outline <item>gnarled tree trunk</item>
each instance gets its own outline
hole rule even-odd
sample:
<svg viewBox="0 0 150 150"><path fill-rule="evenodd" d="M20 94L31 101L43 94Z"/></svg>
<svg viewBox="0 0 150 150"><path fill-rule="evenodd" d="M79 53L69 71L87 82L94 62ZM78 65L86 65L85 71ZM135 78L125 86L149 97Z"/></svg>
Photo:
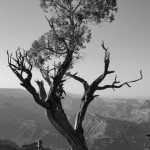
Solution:
<svg viewBox="0 0 150 150"><path fill-rule="evenodd" d="M25 52L23 56L20 51L20 50L16 52L16 59L15 59L11 57L13 56L8 54L8 62L9 66L11 69L21 81L21 85L25 88L31 93L34 98L35 102L45 109L46 110L47 118L48 118L50 122L61 135L66 139L72 150L88 150L85 139L82 124L83 121L88 107L91 102L97 95L93 94L98 90L103 90L109 88L115 89L116 88L120 88L125 85L129 86L130 87L129 83L136 82L142 79L142 72L140 72L140 78L136 80L134 80L117 85L121 82L117 81L117 80L116 76L113 83L109 85L100 86L100 83L104 80L106 76L112 73L114 73L114 71L110 71L108 70L109 66L109 55L108 48L105 48L104 43L102 43L102 46L105 51L104 66L104 72L96 79L89 85L88 82L83 79L84 78L79 77L75 74L68 73L69 67L70 67L73 60L73 51L69 50L68 51L65 58L64 62L59 67L54 64L54 68L52 70L54 70L54 76L50 76L48 72L52 71L48 69L41 72L45 80L46 80L50 87L49 93L47 94L44 87L44 82L42 81L36 81L37 84L39 88L39 92L38 93L34 87L33 87L31 83L32 76L31 69L32 71L32 66L29 61L28 58L28 54L26 53ZM77 115L74 128L73 128L69 122L65 113L62 107L61 99L63 99L63 93L65 93L64 89L63 88L63 82L65 81L64 76L69 76L73 78L83 84L84 88L84 92L83 96L81 100L80 110ZM26 78L23 77L23 73L27 74ZM12 64L12 58L15 62L15 64Z"/></svg>
<svg viewBox="0 0 150 150"><path fill-rule="evenodd" d="M50 111L46 110L46 114L49 120L54 127L66 140L70 146L72 150L88 150L87 146L86 145L85 139L83 135L76 131L75 131L66 118L66 116L61 112L57 110L56 110L54 115L52 115L52 113Z"/></svg>

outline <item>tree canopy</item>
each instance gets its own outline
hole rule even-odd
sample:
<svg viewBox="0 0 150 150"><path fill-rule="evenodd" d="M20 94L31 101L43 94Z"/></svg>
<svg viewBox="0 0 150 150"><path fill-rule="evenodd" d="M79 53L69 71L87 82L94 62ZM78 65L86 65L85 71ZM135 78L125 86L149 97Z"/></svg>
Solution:
<svg viewBox="0 0 150 150"><path fill-rule="evenodd" d="M34 61L34 62L37 67L44 64L44 62L50 59L55 56L55 57L59 58L61 57L65 57L68 52L69 51L73 51L73 56L74 59L78 58L79 60L80 56L80 50L86 47L86 43L90 42L92 33L89 27L90 23L95 25L99 24L103 22L112 22L114 19L114 14L117 10L117 7L116 0L60 0L41 0L40 6L44 11L46 15L45 16L49 24L50 28L50 30L39 38L39 39L34 41L29 51L30 55Z"/></svg>

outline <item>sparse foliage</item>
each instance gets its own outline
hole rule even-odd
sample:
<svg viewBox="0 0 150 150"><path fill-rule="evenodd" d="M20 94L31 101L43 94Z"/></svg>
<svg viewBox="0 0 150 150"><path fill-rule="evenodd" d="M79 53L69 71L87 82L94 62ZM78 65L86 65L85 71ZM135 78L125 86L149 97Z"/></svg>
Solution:
<svg viewBox="0 0 150 150"><path fill-rule="evenodd" d="M86 141L85 142L84 131L82 125L87 109L89 105L97 95L94 94L98 90L103 90L109 88L115 89L126 85L130 88L130 83L138 81L142 79L142 72L140 72L140 78L138 79L120 84L116 77L112 84L103 86L100 86L101 82L105 79L106 76L115 72L116 71L109 71L110 55L108 48L105 47L104 42L102 42L102 47L105 52L104 65L104 70L102 74L90 84L82 78L76 75L77 73L73 74L71 69L74 65L75 61L81 58L81 54L80 50L86 47L86 43L90 42L92 34L90 28L89 30L89 25L93 24L96 25L102 22L112 22L114 19L114 14L117 10L116 0L49 0L40 0L40 6L44 11L46 15L46 19L50 27L50 30L39 38L40 39L34 41L31 47L28 51L21 53L19 48L16 52L16 58L13 58L11 54L8 53L8 64L11 69L21 81L21 85L30 92L33 96L35 101L46 110L47 117L51 123L64 137L70 145L71 149L76 150L87 150ZM64 85L67 77L73 78L83 84L84 89L84 93L81 99L80 109L77 114L75 123L74 127L71 126L63 109L61 101L66 93L65 92ZM39 88L39 92L33 87L31 82L32 76L32 66L37 67L40 71L44 79L49 85L49 91L47 95L44 85L44 81L36 81ZM53 62L50 68L49 60Z"/></svg>

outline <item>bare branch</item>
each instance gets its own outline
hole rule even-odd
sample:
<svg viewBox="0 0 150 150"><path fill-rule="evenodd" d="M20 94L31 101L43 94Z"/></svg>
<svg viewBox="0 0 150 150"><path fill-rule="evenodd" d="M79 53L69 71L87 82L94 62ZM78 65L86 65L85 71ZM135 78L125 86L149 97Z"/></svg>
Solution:
<svg viewBox="0 0 150 150"><path fill-rule="evenodd" d="M81 101L80 110L76 117L75 129L80 132L82 132L83 129L82 124L84 117L86 113L88 107L90 103L94 98L98 96L99 95L94 95L94 93L97 89L98 85L102 82L106 75L109 74L114 73L114 71L108 71L110 54L109 54L108 50L109 49L104 46L104 42L102 40L102 47L105 51L104 66L104 71L102 75L101 75L89 86L85 80L81 78L76 76L76 74L72 75L69 75L80 82L84 85L85 89L85 93L82 98Z"/></svg>
<svg viewBox="0 0 150 150"><path fill-rule="evenodd" d="M102 40L102 47L105 51L104 66L104 70L103 74L98 77L88 88L85 88L86 91L83 96L81 100L80 110L77 115L76 117L75 126L75 130L80 132L81 134L83 131L82 123L85 115L85 114L90 103L94 98L98 96L99 95L94 95L95 91L99 90L103 90L108 88L112 88L114 90L116 88L120 88L125 85L126 85L131 88L130 83L139 81L140 80L143 78L142 73L142 71L140 71L140 78L138 79L123 83L124 84L117 85L115 85L120 83L120 81L117 81L117 76L116 76L112 85L106 85L102 87L99 86L99 85L104 79L106 75L116 72L114 71L108 71L109 63L110 59L110 55L107 48L104 46L104 42ZM76 74L72 75L71 74L69 75L83 84L83 85L87 83L84 79L81 78L76 76Z"/></svg>
<svg viewBox="0 0 150 150"><path fill-rule="evenodd" d="M48 21L49 25L53 30L54 28L53 21L50 21L47 17L46 15L45 17L47 21Z"/></svg>
<svg viewBox="0 0 150 150"><path fill-rule="evenodd" d="M48 65L46 69L42 68L40 68L40 71L44 79L45 79L49 86L51 86L52 82L51 79L54 77L50 76L50 72L54 69L49 69L49 67Z"/></svg>
<svg viewBox="0 0 150 150"><path fill-rule="evenodd" d="M47 96L44 86L44 82L42 81L35 80L37 81L34 82L36 82L39 88L40 99L41 98L44 102Z"/></svg>
<svg viewBox="0 0 150 150"><path fill-rule="evenodd" d="M74 10L74 12L77 10L83 0L80 0L80 1Z"/></svg>
<svg viewBox="0 0 150 150"><path fill-rule="evenodd" d="M57 5L64 9L65 10L67 10L70 14L70 10L68 10L59 0L57 1L59 2L55 1Z"/></svg>
<svg viewBox="0 0 150 150"><path fill-rule="evenodd" d="M142 80L143 77L142 72L141 70L140 73L140 78L138 78L138 79L126 82L123 83L119 85L115 85L121 82L119 81L117 81L117 75L115 78L114 83L113 81L112 85L106 85L102 87L99 86L97 89L98 90L102 90L106 89L111 88L114 90L116 89L114 88L120 88L125 85L128 85L126 86L131 87L130 83L136 82Z"/></svg>
<svg viewBox="0 0 150 150"><path fill-rule="evenodd" d="M8 50L7 52L8 60L8 64L11 69L14 73L20 80L21 81L21 85L25 88L33 95L35 102L46 109L49 109L50 107L47 103L40 98L38 93L37 93L35 89L31 84L32 75L31 71L32 69L31 65L27 60L27 53L24 51L23 55L20 51L21 50L17 50L16 53L16 58L12 58L12 54L9 54ZM23 77L23 73L24 73L28 76L25 78ZM14 60L14 64L12 63L12 59Z"/></svg>
<svg viewBox="0 0 150 150"><path fill-rule="evenodd" d="M37 93L35 89L31 84L27 84L21 83L21 85L27 89L27 91L31 93L36 103L44 108L48 110L50 110L51 106L47 103L44 101L42 101L44 100L40 98L38 93Z"/></svg>
<svg viewBox="0 0 150 150"><path fill-rule="evenodd" d="M76 75L78 73L73 74L69 73L67 73L67 76L69 76L73 78L83 84L84 88L84 89L86 92L89 87L89 83L88 85L87 80L86 82L83 78L79 77Z"/></svg>
<svg viewBox="0 0 150 150"><path fill-rule="evenodd" d="M53 101L52 99L52 103L53 103L55 108L57 108L59 104L59 102L62 98L63 100L63 93L65 93L64 89L63 88L63 82L65 82L64 77L72 62L73 56L73 51L68 51L67 55L65 56L65 60L63 62L60 66L60 67L57 68L54 66L54 70L56 68L57 70L58 71L54 74L53 78L53 82L51 88L52 86L51 90L50 97L54 97ZM51 101L51 99L50 101L48 97L47 102Z"/></svg>
<svg viewBox="0 0 150 150"><path fill-rule="evenodd" d="M55 51L51 48L48 48L44 47L44 49L48 50L53 53L61 55L68 53L66 51L64 52L59 52Z"/></svg>
<svg viewBox="0 0 150 150"><path fill-rule="evenodd" d="M108 48L106 48L103 41L102 42L101 47L102 45L102 47L105 51L104 66L104 70L103 74L102 74L95 80L93 82L90 86L91 87L91 91L93 94L96 90L99 84L103 81L107 74L110 74L116 72L114 71L108 71L110 59L110 54L108 50Z"/></svg>
<svg viewBox="0 0 150 150"><path fill-rule="evenodd" d="M27 58L27 56L25 52L23 53L25 54L21 54L20 50L18 49L16 52L16 59L14 58L12 58L12 54L9 54L8 50L7 52L8 60L8 64L11 69L16 75L20 80L22 83L30 83L32 76L31 69L32 71L32 65L28 63ZM27 77L25 79L23 76L23 72L26 73ZM11 60L13 59L15 64L14 63L13 65ZM28 67L24 65L26 64L24 63L27 63Z"/></svg>

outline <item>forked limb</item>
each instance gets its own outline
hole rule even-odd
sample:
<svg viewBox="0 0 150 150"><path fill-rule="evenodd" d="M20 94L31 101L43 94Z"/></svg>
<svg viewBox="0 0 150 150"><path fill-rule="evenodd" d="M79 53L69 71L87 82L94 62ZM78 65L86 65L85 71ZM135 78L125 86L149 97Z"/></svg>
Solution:
<svg viewBox="0 0 150 150"><path fill-rule="evenodd" d="M22 86L33 95L35 102L46 109L49 109L50 108L48 104L44 101L40 97L40 93L37 92L35 88L31 85L32 74L31 70L32 72L32 66L29 61L28 58L28 54L24 50L22 54L19 48L16 52L16 56L17 57L13 58L11 53L10 55L8 51L7 52L8 60L8 64L11 69L18 78L20 79L21 83ZM24 77L25 76L27 77Z"/></svg>
<svg viewBox="0 0 150 150"><path fill-rule="evenodd" d="M109 88L113 88L111 89L115 90L115 88L120 88L125 85L128 85L126 86L131 87L130 83L136 82L142 80L143 77L142 72L141 70L140 73L140 78L119 84L120 82L121 81L117 81L117 76L115 77L114 82L110 85L108 85L100 86L101 82L105 79L106 76L115 72L116 71L109 71L110 55L110 54L107 47L106 49L103 40L101 45L104 50L105 50L104 65L104 70L102 74L96 79L90 84L92 85L88 85L87 81L80 77L75 74L68 73L70 74L67 75L73 78L83 84L84 88L85 91L83 96L81 100L80 110L77 115L76 118L75 126L74 128L79 131L81 132L83 130L82 125L82 123L84 119L87 109L89 105L94 98L98 96L99 95L94 95L95 92L99 90L103 90Z"/></svg>
<svg viewBox="0 0 150 150"><path fill-rule="evenodd" d="M27 58L28 56L28 54L24 51L23 50L23 55L20 50L21 49L17 49L16 54L16 58L13 58L11 53L10 55L8 51L7 52L8 60L8 64L11 69L20 80L22 82L21 85L25 84L29 84L31 82L32 76L32 72L31 74L32 69L32 65L30 63ZM23 77L23 73L27 74L26 75L26 77ZM12 61L13 59L13 63Z"/></svg>
<svg viewBox="0 0 150 150"><path fill-rule="evenodd" d="M104 90L104 89L112 88L113 90L115 90L115 88L120 88L123 87L125 85L129 87L131 87L130 83L136 82L142 80L143 77L143 75L142 75L142 70L140 71L140 78L137 79L136 80L131 80L132 81L124 82L125 83L119 84L120 83L120 81L117 81L117 76L115 77L114 82L111 85L105 85L105 86L102 86L102 87L100 86L97 88L97 90ZM119 84L119 85L118 84Z"/></svg>

